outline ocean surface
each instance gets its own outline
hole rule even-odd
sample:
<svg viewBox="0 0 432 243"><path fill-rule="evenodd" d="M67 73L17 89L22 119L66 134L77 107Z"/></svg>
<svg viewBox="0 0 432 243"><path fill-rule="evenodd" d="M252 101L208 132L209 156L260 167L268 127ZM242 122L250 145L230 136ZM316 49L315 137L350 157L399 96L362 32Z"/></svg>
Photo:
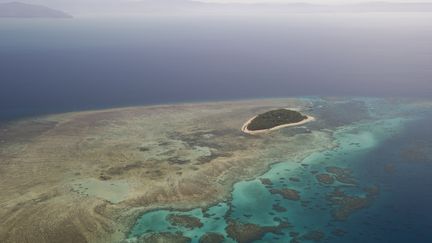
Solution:
<svg viewBox="0 0 432 243"><path fill-rule="evenodd" d="M189 238L194 242L198 242L205 233L212 232L224 236L227 242L234 242L228 226L233 223L263 227L264 233L255 235L250 227L247 231L250 238L244 241L236 239L240 242L334 242L432 242L432 216L430 206L432 202L432 130L427 128L432 121L432 112L430 108L407 106L403 102L391 104L373 99L362 99L368 106L369 118L364 118L349 125L333 126L334 147L311 155L302 161L293 161L289 158L273 165L269 171L255 179L236 183L229 199L208 208L198 208L187 211L164 209L148 212L141 216L131 230L129 236L131 242L140 237L155 233L179 233ZM184 215L197 218L204 224L200 227L188 228L174 223L169 220L170 215ZM298 191L299 199L288 199L273 191L288 188ZM337 179L328 184L317 179L320 174L332 175ZM338 109L340 113L328 112L339 120L346 115L344 110ZM340 179L335 168L346 171ZM321 102L317 98L314 105L320 107ZM277 227L269 230L264 227ZM353 114L356 109L351 105ZM318 129L312 125L311 129ZM321 116L321 119L330 118Z"/></svg>
<svg viewBox="0 0 432 243"><path fill-rule="evenodd" d="M0 119L4 120L40 114L121 106L192 101L237 99L243 98L301 96L310 95L362 96L417 96L427 97L432 95L432 16L427 13L376 14L301 14L262 16L163 16L100 18L78 18L65 20L15 19L0 19Z"/></svg>

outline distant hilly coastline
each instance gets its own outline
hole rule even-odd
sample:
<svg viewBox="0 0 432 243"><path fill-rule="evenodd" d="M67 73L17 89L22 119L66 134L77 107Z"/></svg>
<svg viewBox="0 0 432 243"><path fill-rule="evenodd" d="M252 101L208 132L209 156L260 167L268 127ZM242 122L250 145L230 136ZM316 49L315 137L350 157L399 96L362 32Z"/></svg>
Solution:
<svg viewBox="0 0 432 243"><path fill-rule="evenodd" d="M41 5L37 5L18 2L10 2L6 3L0 3L0 18L72 18L72 16L62 11L54 9Z"/></svg>

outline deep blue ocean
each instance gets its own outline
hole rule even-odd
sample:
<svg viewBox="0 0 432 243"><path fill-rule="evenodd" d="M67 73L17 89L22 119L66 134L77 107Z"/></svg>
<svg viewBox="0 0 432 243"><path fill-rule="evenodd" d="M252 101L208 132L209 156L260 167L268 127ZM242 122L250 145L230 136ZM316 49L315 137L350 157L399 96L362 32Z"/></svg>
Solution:
<svg viewBox="0 0 432 243"><path fill-rule="evenodd" d="M121 106L192 101L237 99L242 98L299 96L310 95L361 96L417 96L427 97L432 95L432 17L429 13L376 14L303 14L260 16L161 16L102 18L78 18L65 20L9 19L0 19L0 119L10 119L37 114Z"/></svg>
<svg viewBox="0 0 432 243"><path fill-rule="evenodd" d="M429 112L426 116L419 120L408 123L401 134L390 139L379 146L365 157L361 159L363 168L372 180L376 180L381 185L384 197L364 215L359 215L353 223L352 227L356 227L355 224L361 222L377 242L432 242L432 212L430 208L432 204L432 192L430 189L432 186L432 149L432 129L426 128L432 121L432 113ZM386 172L384 169L389 163L394 165L394 171ZM416 156L406 156L407 149L420 153Z"/></svg>

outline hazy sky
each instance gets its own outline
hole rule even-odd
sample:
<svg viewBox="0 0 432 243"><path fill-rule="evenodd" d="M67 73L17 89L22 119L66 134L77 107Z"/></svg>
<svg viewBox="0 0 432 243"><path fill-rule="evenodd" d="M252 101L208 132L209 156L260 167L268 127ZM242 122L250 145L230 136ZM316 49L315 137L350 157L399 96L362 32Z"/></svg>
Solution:
<svg viewBox="0 0 432 243"><path fill-rule="evenodd" d="M378 2L399 2L414 3L419 2L428 3L432 3L432 0L0 0L0 3L5 2L18 1L27 3L43 5L65 11L75 16L82 14L108 13L135 12L140 10L149 12L154 10L170 12L169 7L177 8L183 6L190 7L191 5L187 3L192 1L214 3L305 3L327 5L346 5L359 3Z"/></svg>
<svg viewBox="0 0 432 243"><path fill-rule="evenodd" d="M332 3L339 4L350 4L362 2L373 2L373 0L199 0L203 2L228 3L236 2L243 3L267 3L271 2L284 3L305 3L326 4ZM386 1L381 1L384 2L432 2L432 0L384 0ZM376 0L379 1L381 0Z"/></svg>
<svg viewBox="0 0 432 243"><path fill-rule="evenodd" d="M190 1L188 0L73 0L75 1L67 0L16 0L21 2L53 5L84 5L82 4L92 5L96 4L101 5L116 3L137 2L175 2ZM304 3L327 4L331 3L342 4L350 4L362 2L372 2L376 0L194 0L202 2L225 3L270 3L274 2L281 3ZM388 2L427 2L432 3L432 0L377 0L375 1ZM15 0L0 0L0 2L10 2Z"/></svg>

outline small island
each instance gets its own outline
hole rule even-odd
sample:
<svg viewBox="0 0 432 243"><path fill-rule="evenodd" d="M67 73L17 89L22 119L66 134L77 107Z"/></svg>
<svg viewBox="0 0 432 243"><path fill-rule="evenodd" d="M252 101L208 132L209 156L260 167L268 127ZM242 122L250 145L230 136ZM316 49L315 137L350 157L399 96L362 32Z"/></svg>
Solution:
<svg viewBox="0 0 432 243"><path fill-rule="evenodd" d="M297 111L288 109L275 109L277 110L272 110L258 115L248 120L242 127L242 131L249 134L254 134L266 132L286 127L300 125L314 120L313 116L308 116L304 115Z"/></svg>

